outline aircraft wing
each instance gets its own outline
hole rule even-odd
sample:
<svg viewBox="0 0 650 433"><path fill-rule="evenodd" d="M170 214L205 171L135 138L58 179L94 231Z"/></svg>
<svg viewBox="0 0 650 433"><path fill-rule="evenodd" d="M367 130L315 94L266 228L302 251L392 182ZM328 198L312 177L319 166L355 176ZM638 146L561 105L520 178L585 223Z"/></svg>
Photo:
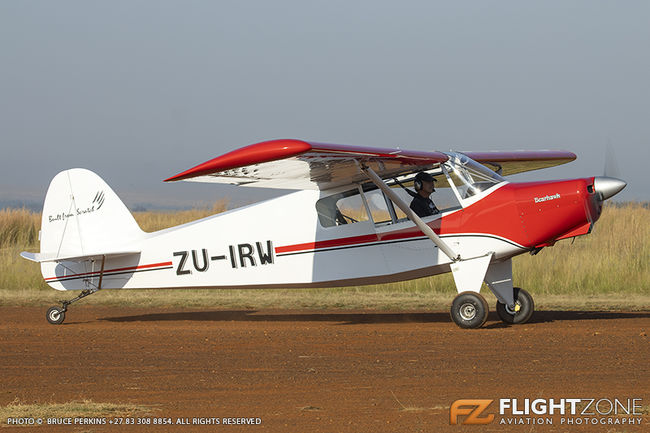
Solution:
<svg viewBox="0 0 650 433"><path fill-rule="evenodd" d="M547 150L537 151L523 151L466 152L461 152L476 161L487 166L503 176L534 170L551 167L567 163L576 159L576 155L572 152Z"/></svg>
<svg viewBox="0 0 650 433"><path fill-rule="evenodd" d="M165 180L170 181L184 180L189 181L225 183L245 186L290 189L328 189L360 182L368 181L367 175L361 171L360 166L364 164L370 167L382 178L392 177L421 170L427 170L448 159L447 155L437 152L410 151L406 150L319 143L290 139L280 139L253 144L233 151L198 165Z"/></svg>

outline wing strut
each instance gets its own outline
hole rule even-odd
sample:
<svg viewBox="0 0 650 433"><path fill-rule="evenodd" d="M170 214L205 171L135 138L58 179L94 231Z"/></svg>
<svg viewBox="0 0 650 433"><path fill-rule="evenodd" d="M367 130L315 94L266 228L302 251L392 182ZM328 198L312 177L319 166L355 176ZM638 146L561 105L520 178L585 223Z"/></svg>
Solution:
<svg viewBox="0 0 650 433"><path fill-rule="evenodd" d="M416 214L412 211L408 205L388 186L385 183L370 167L363 165L361 168L374 184L379 188L406 214L409 219L415 223L426 236L430 238L432 242L454 262L459 261L460 259L460 255L455 254L453 250Z"/></svg>

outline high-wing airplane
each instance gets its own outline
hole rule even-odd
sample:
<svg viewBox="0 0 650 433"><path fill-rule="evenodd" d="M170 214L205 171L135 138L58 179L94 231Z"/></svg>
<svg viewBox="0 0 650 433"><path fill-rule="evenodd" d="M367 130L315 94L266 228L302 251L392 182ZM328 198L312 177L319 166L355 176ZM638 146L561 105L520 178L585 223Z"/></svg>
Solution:
<svg viewBox="0 0 650 433"><path fill-rule="evenodd" d="M292 193L157 232L144 233L114 191L97 175L85 169L69 169L54 176L45 199L40 237L40 253L22 252L23 257L40 263L44 280L55 290L81 290L76 297L48 310L46 319L53 324L63 323L69 305L102 289L183 288L284 288L352 286L408 280L452 272L458 294L451 305L451 319L462 328L479 328L486 322L489 306L479 290L484 281L497 298L496 312L505 323L526 323L534 312L534 300L527 291L513 286L511 257L528 252L534 254L558 241L590 233L601 212L603 201L619 192L627 183L610 177L515 183L502 176L568 163L577 156L567 151L429 152L318 143L284 138L258 143L232 151L165 180L225 183L253 187L293 189ZM438 212L422 218L409 207L415 175L423 171L438 180L432 197Z"/></svg>

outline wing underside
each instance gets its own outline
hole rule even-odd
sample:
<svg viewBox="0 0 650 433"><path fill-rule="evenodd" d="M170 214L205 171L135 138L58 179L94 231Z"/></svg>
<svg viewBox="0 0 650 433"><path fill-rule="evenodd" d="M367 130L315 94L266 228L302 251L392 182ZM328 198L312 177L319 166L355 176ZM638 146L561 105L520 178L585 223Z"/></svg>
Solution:
<svg viewBox="0 0 650 433"><path fill-rule="evenodd" d="M362 165L369 166L383 177L390 177L421 170L428 170L447 160L447 155L439 152L425 152L318 143L287 139L269 141L255 144L239 149L206 162L170 178L165 181L185 180L189 181L226 183L247 186L290 189L327 189L367 181L367 177L361 170Z"/></svg>
<svg viewBox="0 0 650 433"><path fill-rule="evenodd" d="M258 143L238 149L203 163L167 179L165 181L186 181L233 184L243 186L288 189L329 189L368 181L366 174L361 170L362 166L369 166L382 178L390 178L435 168L449 159L447 154L435 151L429 152L332 144L318 143L292 139L281 139ZM462 152L504 176L517 173L560 165L575 160L576 154L564 151L507 151L503 152Z"/></svg>

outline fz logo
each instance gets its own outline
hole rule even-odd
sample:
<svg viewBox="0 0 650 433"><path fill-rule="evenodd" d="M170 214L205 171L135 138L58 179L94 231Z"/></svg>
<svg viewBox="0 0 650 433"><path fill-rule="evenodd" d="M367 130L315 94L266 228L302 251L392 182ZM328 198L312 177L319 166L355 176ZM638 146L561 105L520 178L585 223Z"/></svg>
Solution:
<svg viewBox="0 0 650 433"><path fill-rule="evenodd" d="M461 399L453 402L450 408L450 425L456 425L459 416L468 416L460 422L460 424L469 425L481 425L491 423L494 419L495 415L491 414L482 417L480 416L489 406L494 401L489 399Z"/></svg>

